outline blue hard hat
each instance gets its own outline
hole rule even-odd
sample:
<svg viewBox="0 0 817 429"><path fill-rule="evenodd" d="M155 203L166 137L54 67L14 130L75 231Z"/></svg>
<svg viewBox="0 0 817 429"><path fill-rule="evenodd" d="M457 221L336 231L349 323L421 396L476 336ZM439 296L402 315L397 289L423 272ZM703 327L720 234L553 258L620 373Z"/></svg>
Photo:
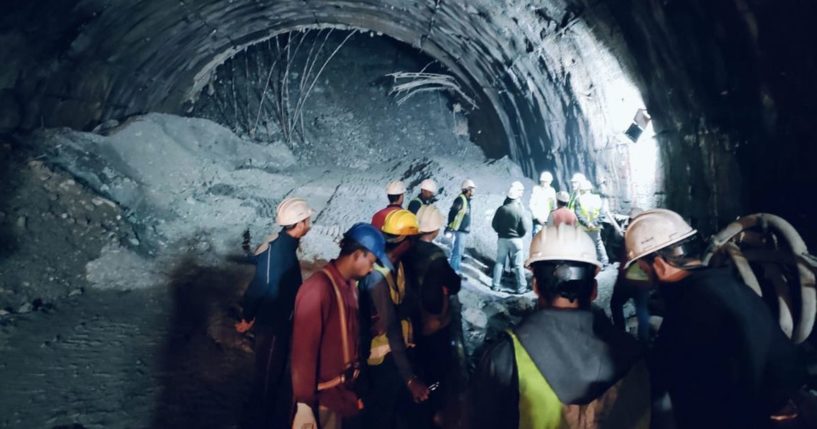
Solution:
<svg viewBox="0 0 817 429"><path fill-rule="evenodd" d="M385 239L382 233L369 223L355 223L344 235L344 239L349 239L354 241L372 253L382 262L387 262L388 258L385 251Z"/></svg>

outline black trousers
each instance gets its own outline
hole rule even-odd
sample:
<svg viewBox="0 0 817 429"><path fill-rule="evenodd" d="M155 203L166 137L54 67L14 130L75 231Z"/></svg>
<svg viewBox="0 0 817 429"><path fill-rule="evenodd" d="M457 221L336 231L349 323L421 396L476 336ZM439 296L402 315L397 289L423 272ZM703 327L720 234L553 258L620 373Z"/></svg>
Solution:
<svg viewBox="0 0 817 429"><path fill-rule="evenodd" d="M362 415L363 429L380 429L384 428L397 429L418 429L426 427L422 417L421 405L414 403L405 382L399 373L390 353L379 366L367 366L365 378L364 401L365 406Z"/></svg>
<svg viewBox="0 0 817 429"><path fill-rule="evenodd" d="M277 334L271 329L263 327L255 327L255 356L256 370L252 393L245 410L242 427L246 429L268 429L289 428L291 424L293 405L290 365L289 366L290 335Z"/></svg>

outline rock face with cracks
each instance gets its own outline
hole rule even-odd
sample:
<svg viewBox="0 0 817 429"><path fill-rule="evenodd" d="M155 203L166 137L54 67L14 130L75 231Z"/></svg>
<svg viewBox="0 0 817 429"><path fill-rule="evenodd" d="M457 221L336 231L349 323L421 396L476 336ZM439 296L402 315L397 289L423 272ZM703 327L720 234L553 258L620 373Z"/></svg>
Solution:
<svg viewBox="0 0 817 429"><path fill-rule="evenodd" d="M810 208L786 204L804 192L815 177L807 161L814 158L813 145L802 144L814 139L813 110L804 100L814 99L813 35L808 31L816 6L807 2L785 1L776 3L717 0L623 2L567 0L529 2L512 0L382 1L179 1L144 0L125 4L95 1L49 1L13 4L2 16L3 70L0 81L3 130L31 129L42 125L90 128L103 121L151 111L180 113L211 80L218 65L242 50L273 35L309 27L356 28L378 32L421 49L453 72L480 104L470 121L483 125L484 133L477 140L491 157L507 154L531 177L544 168L554 169L562 186L573 171L584 171L596 182L606 177L617 205L626 209L633 197L628 178L616 173L627 163L638 162L619 152L620 135L637 107L647 107L653 118L665 174L651 178L659 183L657 202L683 212L708 233L748 211L777 211L815 237L807 218Z"/></svg>

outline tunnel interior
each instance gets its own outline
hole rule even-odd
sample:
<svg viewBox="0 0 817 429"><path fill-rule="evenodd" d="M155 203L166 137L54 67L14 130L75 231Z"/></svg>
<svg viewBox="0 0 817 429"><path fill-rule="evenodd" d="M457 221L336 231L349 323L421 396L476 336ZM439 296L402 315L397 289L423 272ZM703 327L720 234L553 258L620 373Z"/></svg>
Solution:
<svg viewBox="0 0 817 429"><path fill-rule="evenodd" d="M215 418L223 427L240 406L247 346L227 328L249 268L230 260L240 248L244 230L254 245L274 230L275 205L288 195L302 195L317 208L314 231L303 241L300 253L310 266L333 257L341 232L385 205L384 185L395 178L405 181L413 197L421 181L432 176L440 186L438 206L445 212L466 177L478 182L473 239L466 251L472 281L484 281L497 247L490 217L514 179L525 183L527 198L541 171L552 171L557 190L568 190L573 173L584 173L609 203L611 211L624 217L633 208L667 207L680 213L707 238L739 216L759 212L776 213L792 223L810 246L817 240L812 187L817 181L812 162L817 159L813 76L817 73L816 34L810 30L817 6L801 1L699 0L677 1L533 0L335 0L67 1L45 0L5 5L0 21L0 181L0 298L2 337L11 350L47 349L52 354L83 357L80 363L63 359L57 369L79 365L69 376L94 377L96 345L82 339L102 334L88 320L116 319L120 344L132 333L154 331L164 342L139 334L138 367L129 367L121 350L100 373L141 372L172 374L155 382L129 382L127 390L145 389L128 424L166 426ZM100 381L101 388L60 391L73 400L49 414L38 411L49 402L48 389L21 376L15 382L35 406L2 411L5 426L103 425L116 414L102 408L78 412L77 408L116 392L115 384ZM463 320L478 332L500 329L533 305L523 299L487 300L474 292L464 298ZM177 339L188 341L181 354L205 353L210 360L196 367L197 381L178 388L180 361L154 357L179 354ZM230 405L220 414L195 416L214 399L197 396L195 408L171 398L205 388L224 391ZM0 368L4 375L32 373L39 363L15 357ZM641 109L652 117L636 139L627 135ZM77 315L64 322L67 331L55 334L48 321L74 309ZM130 322L134 306L151 309L140 323ZM212 277L200 300L194 292ZM228 351L215 357L213 347Z"/></svg>

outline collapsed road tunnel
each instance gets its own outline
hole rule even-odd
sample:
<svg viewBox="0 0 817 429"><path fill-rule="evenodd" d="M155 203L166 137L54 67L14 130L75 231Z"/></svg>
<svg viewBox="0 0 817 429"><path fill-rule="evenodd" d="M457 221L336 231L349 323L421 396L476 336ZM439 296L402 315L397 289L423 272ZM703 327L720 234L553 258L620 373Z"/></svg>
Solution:
<svg viewBox="0 0 817 429"><path fill-rule="evenodd" d="M579 171L604 188L613 209L624 214L632 207L668 207L681 213L704 234L712 234L741 214L773 212L792 222L810 244L817 239L811 193L815 147L814 33L809 30L816 6L802 2L719 1L415 1L142 1L125 3L45 1L5 5L0 22L0 132L3 136L1 221L3 334L15 350L44 345L58 353L77 345L52 334L33 345L26 343L17 326L47 326L47 320L29 320L31 308L59 314L63 299L88 300L111 313L123 312L105 301L159 302L148 312L158 321L173 309L149 287L172 277L178 308L189 298L188 288L209 276L240 284L240 272L201 273L240 243L240 231L249 228L257 241L269 231L275 203L292 192L305 194L321 208L313 237L303 250L314 260L329 258L334 250L330 237L382 204L382 186L396 174L413 185L431 174L444 185L443 210L465 175L477 175L485 184L484 210L492 210L511 181L553 170L557 187L565 189L572 174ZM8 426L56 426L70 421L102 426L112 413L92 400L109 392L102 388L96 395L85 391L53 414L3 412ZM157 408L146 394L131 426L193 419L180 400ZM422 72L444 82L438 90L408 94L393 93L399 81L389 74ZM636 143L624 135L639 108L648 110L653 120ZM200 316L211 332L218 323L197 313L185 319L190 328L153 331L157 335L190 337ZM493 232L470 248L477 270L492 257ZM48 389L23 389L36 405L50 401ZM57 238L63 258L48 258L42 247ZM178 261L185 252L200 258L189 266ZM87 308L75 322L102 317ZM172 271L157 262L164 255L175 260ZM481 324L486 316L472 309L470 323ZM158 380L163 400L167 399L169 380ZM127 327L136 333L156 329L148 324ZM337 165L350 169L349 177L338 177ZM21 363L8 363L3 371L20 371ZM151 352L139 357L151 369ZM243 359L238 353L225 359L234 363ZM198 174L169 174L176 168Z"/></svg>

